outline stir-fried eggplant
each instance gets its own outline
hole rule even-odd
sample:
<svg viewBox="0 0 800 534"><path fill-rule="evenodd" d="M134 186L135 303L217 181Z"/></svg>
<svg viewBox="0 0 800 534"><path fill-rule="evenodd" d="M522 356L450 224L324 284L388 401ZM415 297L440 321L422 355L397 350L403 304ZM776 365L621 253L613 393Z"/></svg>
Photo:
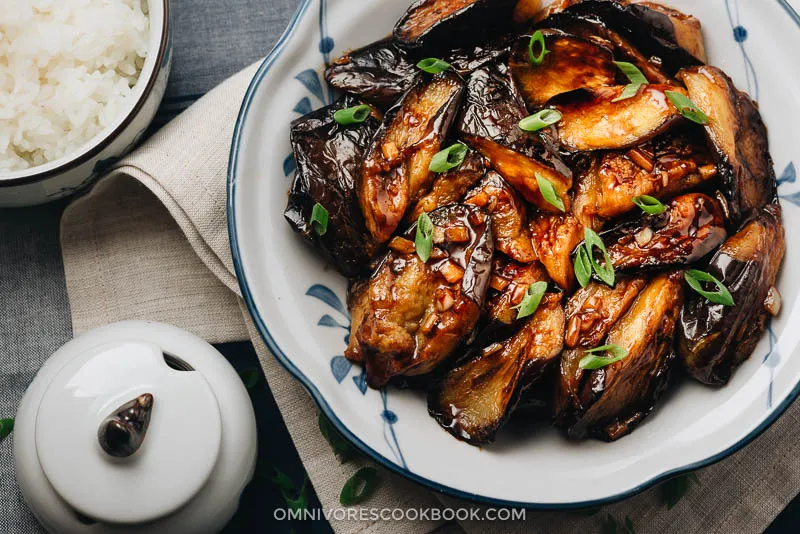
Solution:
<svg viewBox="0 0 800 534"><path fill-rule="evenodd" d="M530 285L539 282L549 282L548 276L542 265L537 262L522 264L497 256L494 261L493 271L489 286L486 308L489 321L488 330L493 332L505 326L513 325L517 320L519 312L518 307L522 302Z"/></svg>
<svg viewBox="0 0 800 534"><path fill-rule="evenodd" d="M536 158L530 157L485 138L464 135L463 140L474 149L483 155L495 170L508 182L529 202L541 210L552 213L561 213L560 209L546 200L540 190L538 176L551 183L557 195L561 198L566 210L569 210L570 202L568 192L572 184L571 179L545 163Z"/></svg>
<svg viewBox="0 0 800 534"><path fill-rule="evenodd" d="M635 197L646 195L664 199L693 188L718 175L717 170L704 143L687 132L679 135L667 135L645 144L628 150L605 152L595 157L585 173L579 177L579 181L588 185L576 193L575 208L581 207L583 216L596 216L606 220L621 216L636 208L632 201Z"/></svg>
<svg viewBox="0 0 800 534"><path fill-rule="evenodd" d="M470 151L460 166L453 170L441 174L436 177L429 192L418 201L407 217L408 222L416 221L422 213L428 213L446 205L458 202L463 199L468 190L485 176L487 170L485 160L476 152Z"/></svg>
<svg viewBox="0 0 800 534"><path fill-rule="evenodd" d="M711 261L707 271L727 287L736 305L730 307L714 303L694 292L690 294L682 313L678 339L679 355L691 375L702 382L713 385L723 385L727 383L738 366L751 355L766 329L769 316L779 311L779 294L774 286L785 252L785 239L780 205L771 204L759 211L757 216L724 244Z"/></svg>
<svg viewBox="0 0 800 534"><path fill-rule="evenodd" d="M419 0L410 7L397 23L393 32L394 39L400 46L411 49L422 47L441 47L449 43L474 39L476 33L481 33L488 29L506 25L510 20L515 0Z"/></svg>
<svg viewBox="0 0 800 534"><path fill-rule="evenodd" d="M567 425L570 436L581 439L590 433L602 439L613 441L629 433L649 414L668 383L671 364L675 358L673 343L676 325L683 300L682 273L674 272L657 276L638 296L628 311L610 330L605 344L618 346L627 351L627 356L621 360L601 368L589 371L580 369L579 363L585 354L584 349L568 350L562 358L562 374L556 395L556 420Z"/></svg>
<svg viewBox="0 0 800 534"><path fill-rule="evenodd" d="M481 182L466 195L464 203L474 205L486 209L491 215L492 227L496 249L521 263L530 263L537 258L532 246L531 238L528 228L528 219L525 205L507 182L497 173L491 170Z"/></svg>
<svg viewBox="0 0 800 534"><path fill-rule="evenodd" d="M416 225L412 225L406 233L389 243L390 251L369 281L368 296L357 301L364 308L352 313L353 318L361 318L361 323L355 326L356 340L351 342L351 359L358 352L365 361L368 385L380 389L395 375L416 376L432 372L469 338L479 319L490 280L493 249L490 219L484 211L473 206L451 205L432 212L429 217L433 223L433 247L429 261L424 263L415 250Z"/></svg>
<svg viewBox="0 0 800 534"><path fill-rule="evenodd" d="M415 84L420 73L415 64L407 55L405 51L395 46L389 38L351 52L335 61L325 72L326 81L334 88L357 96L363 100L384 109L391 107Z"/></svg>
<svg viewBox="0 0 800 534"><path fill-rule="evenodd" d="M458 48L449 52L445 57L445 59L455 71L464 76L497 61L501 58L509 53L511 41L511 35L488 35L483 39L478 39L476 44Z"/></svg>
<svg viewBox="0 0 800 534"><path fill-rule="evenodd" d="M371 258L377 247L367 231L356 196L355 186L366 146L379 127L380 122L371 115L363 124L351 126L339 126L332 117L337 110L359 104L353 97L347 96L331 106L318 110L295 121L291 129L291 140L297 167L297 171L290 191L285 216L291 227L323 253L332 264L346 276L355 276L369 268ZM313 207L318 203L328 211L329 219L327 230L321 234L310 223Z"/></svg>
<svg viewBox="0 0 800 534"><path fill-rule="evenodd" d="M686 92L682 89L670 86L650 84L641 86L635 96L615 103L627 86L602 87L589 91L578 91L556 98L556 107L562 114L561 120L550 128L547 133L563 149L569 152L624 149L637 146L669 130L684 120L676 108L666 96L665 91Z"/></svg>
<svg viewBox="0 0 800 534"><path fill-rule="evenodd" d="M592 89L615 84L618 69L613 62L613 50L594 42L556 30L544 30L545 44L548 51L541 64L535 66L531 63L529 47L531 36L520 37L513 46L509 65L515 81L519 88L528 107L532 110L542 108L552 97L578 89Z"/></svg>
<svg viewBox="0 0 800 534"><path fill-rule="evenodd" d="M686 84L691 100L708 115L709 121L706 132L712 145L715 149L721 174L730 217L735 225L743 221L776 198L777 186L773 163L769 150L767 131L757 106L747 95L737 90L731 79L718 68L703 66L682 71L678 77Z"/></svg>
<svg viewBox="0 0 800 534"><path fill-rule="evenodd" d="M565 320L560 294L546 294L534 315L518 333L501 343L495 343L487 347L475 358L449 372L441 383L429 393L428 402L429 412L443 428L457 438L477 446L493 441L495 435L517 405L522 393L543 376L546 371L555 363L562 349Z"/></svg>
<svg viewBox="0 0 800 534"><path fill-rule="evenodd" d="M776 280L785 251L784 232L766 129L757 107L720 69L708 66L699 20L649 0L552 0L542 9L543 0L416 0L394 27L393 36L346 54L325 71L330 88L347 93L343 100L294 122L291 135L298 169L286 214L289 223L351 279L346 302L352 319L346 358L364 367L367 384L376 389L390 384L427 391L429 412L454 437L478 446L490 443L514 411L521 419L528 403L576 439L593 435L611 442L632 431L649 413L666 387L676 358L702 383L725 385L738 365L749 356L782 303ZM671 98L666 91L680 92L709 116L704 128ZM364 102L373 107L362 123L364 109L352 117L335 112ZM621 61L633 63L647 80L640 84ZM427 57L442 59L435 70L418 63ZM725 286L736 305L727 305Z"/></svg>
<svg viewBox="0 0 800 534"><path fill-rule="evenodd" d="M639 218L626 221L600 235L607 247L609 257L615 269L626 272L636 272L646 269L663 268L688 265L703 259L719 247L727 237L723 212L717 201L703 194L688 194L677 197L667 204L667 211L659 215L644 215Z"/></svg>
<svg viewBox="0 0 800 534"><path fill-rule="evenodd" d="M602 35L599 27L605 27L616 33L652 63L657 64L668 76L674 76L681 68L704 63L705 56L699 22L692 17L684 16L682 22L676 15L676 11L655 10L646 5L610 0L583 0L567 7L560 13L555 13L542 23L550 27L564 27L579 21L595 26L595 33ZM652 82L658 81L648 78Z"/></svg>
<svg viewBox="0 0 800 534"><path fill-rule="evenodd" d="M385 242L392 236L408 210L431 186L434 175L429 169L431 161L439 151L458 110L464 86L463 82L456 74L442 73L429 80L422 80L410 91L396 107L389 111L366 156L357 192L368 230L377 241Z"/></svg>
<svg viewBox="0 0 800 534"><path fill-rule="evenodd" d="M601 345L609 330L630 307L634 300L646 285L646 279L641 277L619 279L613 289L604 284L594 282L576 292L566 305L567 324L565 343L567 348L572 349L579 347L590 348Z"/></svg>
<svg viewBox="0 0 800 534"><path fill-rule="evenodd" d="M542 213L533 218L530 225L530 231L535 252L554 282L564 290L571 291L576 286L576 281L571 254L584 238L584 226L573 215L551 215Z"/></svg>

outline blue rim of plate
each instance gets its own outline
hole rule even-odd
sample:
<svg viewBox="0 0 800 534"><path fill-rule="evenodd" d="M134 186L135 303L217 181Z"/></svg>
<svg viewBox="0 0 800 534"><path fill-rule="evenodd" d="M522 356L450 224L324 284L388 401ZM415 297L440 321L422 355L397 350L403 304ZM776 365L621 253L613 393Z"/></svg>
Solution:
<svg viewBox="0 0 800 534"><path fill-rule="evenodd" d="M535 510L573 510L612 504L636 495L668 479L706 467L722 460L733 454L758 437L779 418L800 394L800 382L789 394L753 431L736 443L721 452L704 459L656 476L626 491L601 499L568 503L545 503L519 502L488 497L449 487L419 475L392 462L363 442L340 421L312 381L302 373L276 343L254 302L242 265L237 233L235 197L236 183L236 170L243 127L252 103L253 96L274 63L278 59L313 0L303 0L293 15L286 29L270 53L263 61L246 91L234 130L229 160L227 183L227 214L229 237L235 271L246 306L262 338L279 363L303 385L322 412L342 435L368 457L384 467L414 482L434 491L478 503L498 507L525 508ZM776 0L796 24L800 29L800 14L785 0Z"/></svg>

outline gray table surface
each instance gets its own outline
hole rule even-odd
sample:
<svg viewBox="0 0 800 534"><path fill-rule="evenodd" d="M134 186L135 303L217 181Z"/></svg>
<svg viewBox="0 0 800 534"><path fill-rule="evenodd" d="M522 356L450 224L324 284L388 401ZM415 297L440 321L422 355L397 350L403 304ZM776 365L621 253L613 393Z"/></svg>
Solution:
<svg viewBox="0 0 800 534"><path fill-rule="evenodd" d="M22 394L45 359L72 336L59 239L59 220L67 201L38 207L0 211L0 417L13 417ZM299 0L171 0L174 46L174 63L166 95L153 129L163 125L224 79L265 55L279 36L297 5ZM282 423L268 390L264 388L254 398L260 432L280 437L261 444L260 455L289 474L298 484L302 482L303 470ZM0 442L0 534L42 532L20 497L15 483L10 438ZM225 531L246 532L331 532L327 525L278 525L269 522L264 511L280 505L279 492L259 489L244 500L236 526ZM770 529L771 533L800 531L800 502L795 501ZM254 363L254 358L247 346L220 348L237 367ZM311 506L319 506L312 494Z"/></svg>

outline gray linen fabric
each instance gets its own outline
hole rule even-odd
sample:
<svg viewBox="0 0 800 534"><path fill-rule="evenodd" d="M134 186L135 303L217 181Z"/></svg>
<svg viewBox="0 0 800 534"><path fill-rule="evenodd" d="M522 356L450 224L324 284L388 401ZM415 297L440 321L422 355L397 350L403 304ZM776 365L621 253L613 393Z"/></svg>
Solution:
<svg viewBox="0 0 800 534"><path fill-rule="evenodd" d="M0 210L0 361L0 418L13 417L22 394L46 358L73 336L59 241L60 221L65 202L40 207L12 210ZM266 54L284 29L298 2L294 0L172 0L170 5L174 48L173 68L164 101L153 128L161 126L223 80ZM14 478L12 451L13 436L0 442L0 534L24 534L42 531L22 500Z"/></svg>
<svg viewBox="0 0 800 534"><path fill-rule="evenodd" d="M46 358L72 337L71 323L59 243L59 222L63 203L29 209L0 211L0 320L0 418L14 417L18 403L27 386ZM41 532L40 528L22 500L16 485L13 468L12 439L5 439L0 444L0 533Z"/></svg>

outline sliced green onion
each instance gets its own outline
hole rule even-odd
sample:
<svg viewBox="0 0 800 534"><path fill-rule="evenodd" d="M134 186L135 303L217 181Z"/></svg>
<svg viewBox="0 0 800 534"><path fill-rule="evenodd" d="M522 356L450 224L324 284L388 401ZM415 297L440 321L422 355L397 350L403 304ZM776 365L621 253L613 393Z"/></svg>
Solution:
<svg viewBox="0 0 800 534"><path fill-rule="evenodd" d="M617 345L613 344L611 345L606 345L585 351L586 356L579 362L579 368L588 370L599 369L607 366L622 360L628 356L628 351ZM611 357L602 356L598 356L597 353L608 353Z"/></svg>
<svg viewBox="0 0 800 534"><path fill-rule="evenodd" d="M554 109L544 109L531 116L527 117L519 122L520 129L529 132L536 132L541 130L558 122L562 117L562 113Z"/></svg>
<svg viewBox="0 0 800 534"><path fill-rule="evenodd" d="M624 89L622 93L616 98L611 101L614 103L626 100L632 98L637 95L642 86L643 85L637 84L628 84Z"/></svg>
<svg viewBox="0 0 800 534"><path fill-rule="evenodd" d="M532 65L536 66L540 66L544 60L545 56L550 52L546 47L545 39L543 33L538 29L532 36L529 43L529 58ZM535 54L534 49L537 44L541 46L541 52L537 55Z"/></svg>
<svg viewBox="0 0 800 534"><path fill-rule="evenodd" d="M457 143L437 153L432 159L428 169L432 172L439 173L447 172L459 166L464 160L468 151L468 147L461 143Z"/></svg>
<svg viewBox="0 0 800 534"><path fill-rule="evenodd" d="M731 307L735 306L734 300L728 288L721 282L709 273L697 270L688 270L685 274L685 278L690 287L696 292L704 297L713 303ZM703 283L712 283L716 285L717 291L713 292L707 291L703 288Z"/></svg>
<svg viewBox="0 0 800 534"><path fill-rule="evenodd" d="M14 425L14 419L10 418L4 418L0 420L0 440L6 437L13 431Z"/></svg>
<svg viewBox="0 0 800 534"><path fill-rule="evenodd" d="M513 308L518 310L517 319L521 319L532 315L536 312L549 285L545 282L537 282L530 285L521 303Z"/></svg>
<svg viewBox="0 0 800 534"><path fill-rule="evenodd" d="M537 172L535 175L540 192L545 201L558 209L562 212L565 212L565 206L563 201L559 195L551 181L550 181Z"/></svg>
<svg viewBox="0 0 800 534"><path fill-rule="evenodd" d="M657 199L648 195L642 195L633 198L632 202L646 213L652 215L660 215L667 211L667 207Z"/></svg>
<svg viewBox="0 0 800 534"><path fill-rule="evenodd" d="M587 227L585 230L585 245L588 256L594 271L601 280L610 287L614 286L616 281L614 268L611 261L604 243L597 233ZM597 262L594 256L594 248L598 248L603 253L604 259L604 265L602 266Z"/></svg>
<svg viewBox="0 0 800 534"><path fill-rule="evenodd" d="M634 65L632 63L615 61L615 64L631 82L630 84L626 86L622 93L611 102L617 102L629 99L637 95L641 87L649 83L647 79L641 71Z"/></svg>
<svg viewBox="0 0 800 534"><path fill-rule="evenodd" d="M585 246L581 245L578 250L574 266L576 277L581 287L587 287L591 280L592 272L592 264Z"/></svg>
<svg viewBox="0 0 800 534"><path fill-rule="evenodd" d="M319 203L316 203L313 207L310 222L311 226L319 236L324 236L327 231L329 219L329 211Z"/></svg>
<svg viewBox="0 0 800 534"><path fill-rule="evenodd" d="M418 217L415 241L415 249L418 255L423 262L427 263L431 255L434 227L432 221L427 213L423 213Z"/></svg>
<svg viewBox="0 0 800 534"><path fill-rule="evenodd" d="M369 105L364 105L366 104L339 110L334 113L334 120L341 125L350 125L363 123L371 115L372 109Z"/></svg>
<svg viewBox="0 0 800 534"><path fill-rule="evenodd" d="M694 102L682 93L673 91L665 91L666 95L672 103L678 110L682 116L691 121L701 125L709 125L709 118Z"/></svg>
<svg viewBox="0 0 800 534"><path fill-rule="evenodd" d="M630 81L631 85L645 85L649 83L647 79L641 71L632 63L619 61L614 61L614 63Z"/></svg>
<svg viewBox="0 0 800 534"><path fill-rule="evenodd" d="M376 487L378 471L372 467L364 467L357 471L345 484L340 494L340 503L344 506L351 506L362 503L370 496Z"/></svg>
<svg viewBox="0 0 800 534"><path fill-rule="evenodd" d="M448 70L451 66L450 64L440 59L436 58L426 58L417 63L417 67L421 70L427 73L432 74L437 74Z"/></svg>

